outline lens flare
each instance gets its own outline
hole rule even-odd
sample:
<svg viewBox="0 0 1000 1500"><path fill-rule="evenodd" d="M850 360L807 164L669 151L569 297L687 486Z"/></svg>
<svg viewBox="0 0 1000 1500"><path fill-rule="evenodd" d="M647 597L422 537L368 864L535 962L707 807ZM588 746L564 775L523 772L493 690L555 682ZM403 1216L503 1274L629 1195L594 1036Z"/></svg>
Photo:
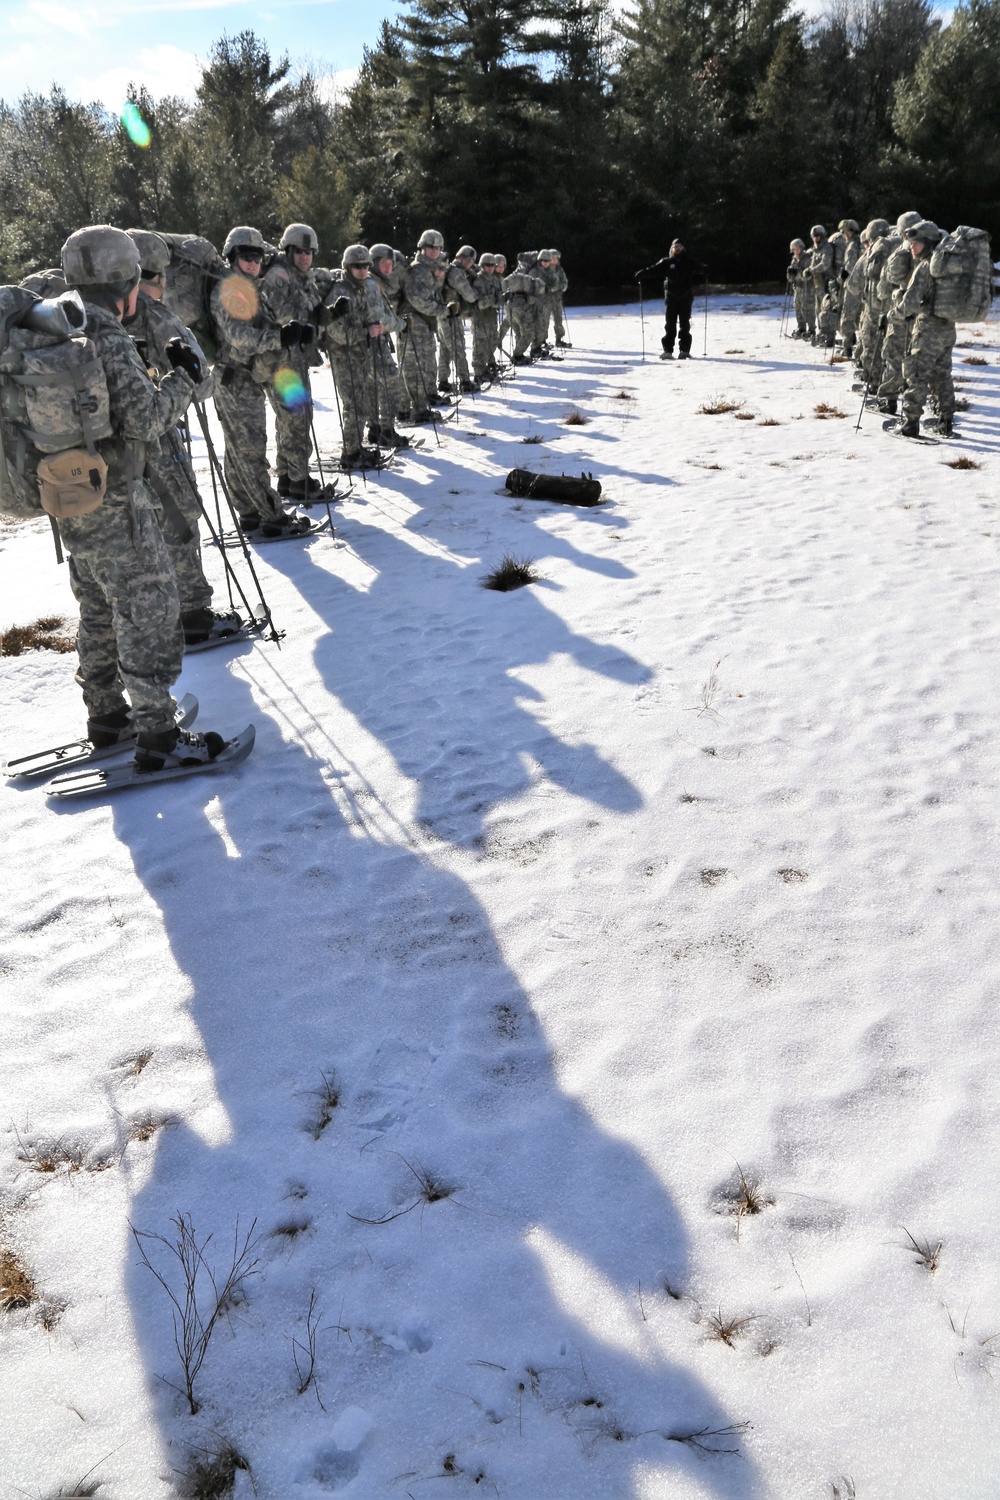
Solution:
<svg viewBox="0 0 1000 1500"><path fill-rule="evenodd" d="M309 403L309 395L300 376L292 369L287 367L278 370L274 377L274 387L278 399L287 410L296 411L301 409Z"/></svg>
<svg viewBox="0 0 1000 1500"><path fill-rule="evenodd" d="M152 136L151 130L144 120L135 102L129 101L124 106L121 116L121 122L132 143L142 149L148 148L151 142Z"/></svg>

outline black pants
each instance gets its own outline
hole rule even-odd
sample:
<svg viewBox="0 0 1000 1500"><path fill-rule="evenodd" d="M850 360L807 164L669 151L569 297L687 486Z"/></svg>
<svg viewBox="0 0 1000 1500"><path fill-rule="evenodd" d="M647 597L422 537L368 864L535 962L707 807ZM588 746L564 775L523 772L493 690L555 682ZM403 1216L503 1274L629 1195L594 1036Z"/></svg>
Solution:
<svg viewBox="0 0 1000 1500"><path fill-rule="evenodd" d="M682 354L689 354L692 345L691 318L694 296L694 291L676 297L668 296L665 301L665 336L660 340L665 353L672 353L679 323L679 349Z"/></svg>

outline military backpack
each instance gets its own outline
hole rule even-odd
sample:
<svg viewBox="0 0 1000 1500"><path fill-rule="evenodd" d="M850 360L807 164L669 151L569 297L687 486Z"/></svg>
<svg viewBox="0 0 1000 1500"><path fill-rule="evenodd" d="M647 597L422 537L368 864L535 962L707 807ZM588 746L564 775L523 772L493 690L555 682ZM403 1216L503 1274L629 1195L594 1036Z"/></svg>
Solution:
<svg viewBox="0 0 1000 1500"><path fill-rule="evenodd" d="M46 513L62 520L88 514L100 506L106 491L107 467L96 443L112 435L107 381L95 344L86 335L86 311L78 292L68 291L55 298L43 299L23 287L0 286L0 435L4 457L0 465L0 511L24 517Z"/></svg>
<svg viewBox="0 0 1000 1500"><path fill-rule="evenodd" d="M993 269L988 231L962 225L939 241L930 256L930 272L933 283L933 298L931 309L934 315L956 322L975 322L985 318L991 306Z"/></svg>
<svg viewBox="0 0 1000 1500"><path fill-rule="evenodd" d="M166 271L166 286L163 297L164 305L174 312L196 336L200 346L212 362L217 358L218 349L211 309L211 295L215 284L230 274L230 267L208 239L194 234L174 234L157 231L170 250L170 262Z"/></svg>

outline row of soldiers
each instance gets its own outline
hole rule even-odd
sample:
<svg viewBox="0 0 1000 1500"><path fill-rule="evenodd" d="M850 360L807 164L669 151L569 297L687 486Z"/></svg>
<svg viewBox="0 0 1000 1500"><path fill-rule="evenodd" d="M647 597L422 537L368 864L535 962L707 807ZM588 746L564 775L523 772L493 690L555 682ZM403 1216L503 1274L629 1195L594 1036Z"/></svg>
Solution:
<svg viewBox="0 0 1000 1500"><path fill-rule="evenodd" d="M377 465L380 450L409 446L399 426L432 422L438 408L498 377L502 339L512 333L512 361L519 365L551 354L550 330L558 347L568 347L562 302L568 283L557 249L521 253L516 270L508 276L506 257L462 246L449 261L441 232L426 229L411 260L387 244L347 246L337 271L314 266L319 242L310 225L288 225L277 253L266 266L269 248L258 228L235 226L223 247L232 272L212 292L212 319L219 346L220 376L216 404L226 441L226 473L244 531L294 531L307 523L285 511L281 500L310 501L322 486L310 472L312 402L309 371L330 358L344 434L340 465L346 470ZM265 397L274 408L277 434L277 488L271 489L266 450ZM471 330L471 369L466 328Z"/></svg>
<svg viewBox="0 0 1000 1500"><path fill-rule="evenodd" d="M860 231L855 220L841 220L836 234L828 236L823 225L812 226L810 252L801 239L792 239L787 279L794 302L796 325L792 338L809 338L816 345L833 349L839 335L844 355L855 359L856 369L878 410L892 416L901 413L900 434L918 438L921 413L929 395L936 410L938 433L951 437L955 404L950 355L956 340L955 324L936 299L930 275L930 257L946 232L914 210L902 214L894 225L878 217Z"/></svg>
<svg viewBox="0 0 1000 1500"><path fill-rule="evenodd" d="M172 693L185 649L238 635L252 625L235 612L216 612L202 563L198 530L203 508L181 423L192 406L205 426L204 402L214 399L225 439L225 479L243 533L269 540L306 535L313 529L309 517L285 508L285 501L309 501L321 487L309 472L313 432L309 372L329 355L341 407L344 468L378 459L378 446L407 444L396 423L425 421L457 391L472 391L499 373L501 342L509 330L516 364L549 354L549 330L567 348L562 296L568 285L556 250L523 253L510 276L504 258L463 247L449 263L439 231L426 230L411 261L387 245L347 247L338 270L313 269L319 242L309 225L288 225L276 253L252 226L236 226L225 242L229 271L215 277L210 294L213 360L165 300L172 247L155 232L92 225L67 239L58 270L37 273L22 285L38 298L78 292L100 372L106 415L83 471L93 486L104 472L99 496L57 522L80 612L77 676L88 712L87 737L97 750L135 742L137 771L144 773L213 759L226 743L218 733L196 734L180 727ZM266 402L276 413L278 479L273 488L267 454ZM466 354L466 323L472 330L472 371ZM63 498L87 483L74 477ZM3 462L10 465L5 428Z"/></svg>

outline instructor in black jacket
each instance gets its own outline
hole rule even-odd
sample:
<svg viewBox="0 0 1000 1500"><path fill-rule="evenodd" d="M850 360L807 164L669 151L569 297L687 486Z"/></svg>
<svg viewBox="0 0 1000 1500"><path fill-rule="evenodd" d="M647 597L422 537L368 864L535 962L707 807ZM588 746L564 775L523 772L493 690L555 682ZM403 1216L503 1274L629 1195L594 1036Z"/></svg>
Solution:
<svg viewBox="0 0 1000 1500"><path fill-rule="evenodd" d="M662 270L664 274L665 316L665 333L661 340L662 350L660 358L664 360L674 359L674 344L679 332L679 359L691 358L691 317L696 284L705 278L705 267L695 261L681 241L676 238L671 245L669 255L636 275L638 280Z"/></svg>

